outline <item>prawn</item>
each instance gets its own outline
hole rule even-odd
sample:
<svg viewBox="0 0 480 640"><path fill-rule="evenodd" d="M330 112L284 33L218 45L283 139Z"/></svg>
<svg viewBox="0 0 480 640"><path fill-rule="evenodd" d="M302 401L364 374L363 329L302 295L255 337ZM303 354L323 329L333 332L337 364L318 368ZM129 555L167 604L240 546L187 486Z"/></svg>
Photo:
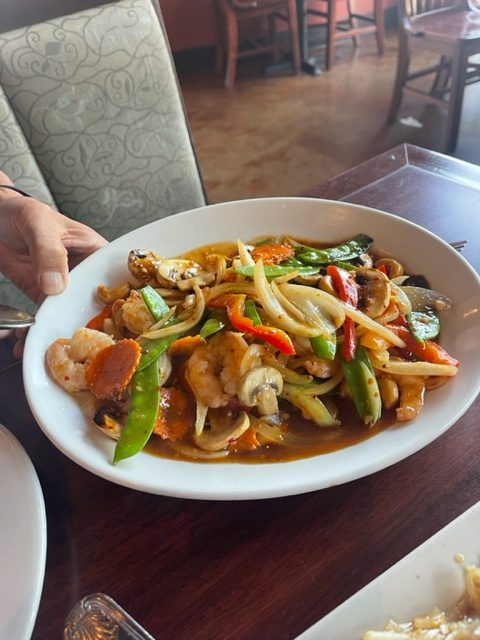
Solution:
<svg viewBox="0 0 480 640"><path fill-rule="evenodd" d="M241 377L240 373L242 360L248 348L248 344L240 333L225 331L216 335L205 345L198 346L187 361L186 366L187 379L197 399L210 408L217 408L227 405L231 397L237 394Z"/></svg>
<svg viewBox="0 0 480 640"><path fill-rule="evenodd" d="M154 319L145 303L141 294L134 289L125 300L121 308L123 321L128 330L137 335L140 335L147 331L154 323Z"/></svg>
<svg viewBox="0 0 480 640"><path fill-rule="evenodd" d="M89 389L86 378L86 370L89 360L102 349L113 344L115 340L102 332L86 328L79 328L70 339L66 338L59 338L50 345L47 351L46 358L49 371L56 382L70 394Z"/></svg>

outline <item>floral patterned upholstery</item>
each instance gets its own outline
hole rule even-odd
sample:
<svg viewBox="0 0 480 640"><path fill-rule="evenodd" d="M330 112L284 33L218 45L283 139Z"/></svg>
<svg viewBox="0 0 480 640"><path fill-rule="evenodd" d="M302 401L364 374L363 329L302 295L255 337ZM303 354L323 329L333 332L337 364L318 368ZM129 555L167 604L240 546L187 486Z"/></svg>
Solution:
<svg viewBox="0 0 480 640"><path fill-rule="evenodd" d="M161 24L150 0L120 0L109 4L6 33L0 34L0 82L13 114L9 112L4 96L0 97L0 165L21 187L49 203L53 200L62 212L93 227L109 239L159 218L205 204L205 197L168 43ZM12 149L23 149L12 160Z"/></svg>

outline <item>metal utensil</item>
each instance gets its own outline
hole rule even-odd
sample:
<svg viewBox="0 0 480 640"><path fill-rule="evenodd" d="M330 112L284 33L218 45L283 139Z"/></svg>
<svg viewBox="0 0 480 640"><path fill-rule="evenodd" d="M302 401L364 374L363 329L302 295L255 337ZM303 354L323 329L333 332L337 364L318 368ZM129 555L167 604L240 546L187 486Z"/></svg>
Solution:
<svg viewBox="0 0 480 640"><path fill-rule="evenodd" d="M35 323L35 317L27 311L23 311L6 305L0 304L0 329L13 329L29 327Z"/></svg>
<svg viewBox="0 0 480 640"><path fill-rule="evenodd" d="M461 240L459 241L454 241L449 243L450 245L451 246L460 253L462 252L462 251L465 247L467 243L467 240Z"/></svg>

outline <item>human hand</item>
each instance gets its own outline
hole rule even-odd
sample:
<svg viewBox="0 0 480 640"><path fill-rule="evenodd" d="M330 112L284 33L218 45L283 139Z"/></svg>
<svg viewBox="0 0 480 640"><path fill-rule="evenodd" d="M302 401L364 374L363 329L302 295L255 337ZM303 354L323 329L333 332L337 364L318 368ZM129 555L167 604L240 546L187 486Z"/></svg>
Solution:
<svg viewBox="0 0 480 640"><path fill-rule="evenodd" d="M80 262L86 257L108 242L95 231L87 226L72 220L33 198L23 196L9 189L0 189L0 271L31 298L39 304L47 295L60 293L66 287L68 279L68 270ZM0 184L10 184L10 180L0 172Z"/></svg>

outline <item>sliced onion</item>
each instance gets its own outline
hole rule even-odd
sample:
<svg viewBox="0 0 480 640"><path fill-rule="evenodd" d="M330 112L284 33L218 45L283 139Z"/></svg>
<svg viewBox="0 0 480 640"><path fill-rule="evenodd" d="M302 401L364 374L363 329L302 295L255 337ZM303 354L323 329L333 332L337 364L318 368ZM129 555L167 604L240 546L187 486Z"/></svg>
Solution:
<svg viewBox="0 0 480 640"><path fill-rule="evenodd" d="M434 308L439 311L449 309L452 305L452 301L446 296L433 290L420 287L406 286L401 288L411 302L412 310L417 311L423 310L427 307Z"/></svg>
<svg viewBox="0 0 480 640"><path fill-rule="evenodd" d="M280 290L304 315L306 322L312 325L323 329L322 334L325 335L332 333L343 324L345 317L345 313L339 301L334 297L320 289L298 284L286 284L279 285Z"/></svg>
<svg viewBox="0 0 480 640"><path fill-rule="evenodd" d="M141 336L150 339L156 339L169 336L188 331L194 327L202 318L205 308L205 299L201 289L195 284L194 289L196 300L196 305L191 317L177 324L162 328L156 331L148 331Z"/></svg>
<svg viewBox="0 0 480 640"><path fill-rule="evenodd" d="M323 383L306 388L304 392L305 394L314 396L323 395L331 391L340 383L344 376L343 371L340 367L338 370L330 379Z"/></svg>
<svg viewBox="0 0 480 640"><path fill-rule="evenodd" d="M242 241L239 238L237 241L238 252L239 256L242 266L254 266L255 262L253 258Z"/></svg>
<svg viewBox="0 0 480 640"><path fill-rule="evenodd" d="M164 352L159 358L158 362L159 376L159 385L160 387L164 386L170 376L172 369L172 364L171 359L167 352Z"/></svg>
<svg viewBox="0 0 480 640"><path fill-rule="evenodd" d="M340 302L344 308L345 314L358 324L365 327L383 337L390 343L401 348L406 346L405 342L389 329L375 321L359 310L352 307L346 303Z"/></svg>
<svg viewBox="0 0 480 640"><path fill-rule="evenodd" d="M390 359L388 363L380 366L372 365L380 371L397 375L435 376L445 376L450 377L455 376L458 372L458 368L452 365L431 363L423 361L417 361L411 362L407 361L395 360Z"/></svg>
<svg viewBox="0 0 480 640"><path fill-rule="evenodd" d="M400 311L402 313L405 315L411 312L412 308L412 305L408 297L403 288L399 286L392 282L391 281L391 286L392 290L395 294L397 304Z"/></svg>
<svg viewBox="0 0 480 640"><path fill-rule="evenodd" d="M207 300L212 300L221 295L229 293L244 294L257 299L255 284L251 281L238 281L236 282L224 282L211 288L206 292Z"/></svg>

